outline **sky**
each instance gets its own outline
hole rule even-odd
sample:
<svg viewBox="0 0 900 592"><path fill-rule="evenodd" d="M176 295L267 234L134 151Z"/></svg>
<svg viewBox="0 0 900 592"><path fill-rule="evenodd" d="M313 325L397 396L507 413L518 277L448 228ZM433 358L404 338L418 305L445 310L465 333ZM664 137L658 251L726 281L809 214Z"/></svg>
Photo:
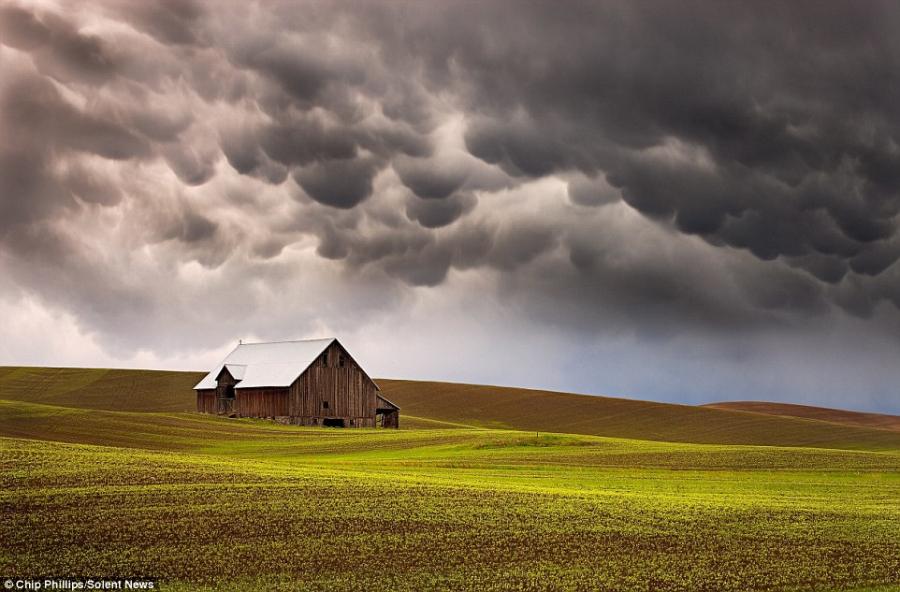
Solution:
<svg viewBox="0 0 900 592"><path fill-rule="evenodd" d="M510 385L694 404L727 400L771 400L900 413L900 38L900 5L894 2L798 2L505 1L230 2L101 0L73 3L0 1L0 364L207 370L242 339L248 341L337 336L373 376Z"/></svg>

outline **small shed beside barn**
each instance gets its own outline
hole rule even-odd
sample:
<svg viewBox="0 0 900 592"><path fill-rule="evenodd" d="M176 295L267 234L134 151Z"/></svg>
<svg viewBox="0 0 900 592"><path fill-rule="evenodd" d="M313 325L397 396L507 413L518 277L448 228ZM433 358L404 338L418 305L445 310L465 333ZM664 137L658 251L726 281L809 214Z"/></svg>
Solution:
<svg viewBox="0 0 900 592"><path fill-rule="evenodd" d="M199 412L235 417L268 418L285 423L312 426L399 428L399 407L382 396L377 385L335 338L324 339L240 344L194 387L197 395L197 408Z"/></svg>

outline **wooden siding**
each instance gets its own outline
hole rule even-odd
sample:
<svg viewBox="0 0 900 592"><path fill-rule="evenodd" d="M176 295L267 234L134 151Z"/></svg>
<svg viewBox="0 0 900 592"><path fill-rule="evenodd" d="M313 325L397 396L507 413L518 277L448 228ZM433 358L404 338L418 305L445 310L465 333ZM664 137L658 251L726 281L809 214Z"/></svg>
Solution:
<svg viewBox="0 0 900 592"><path fill-rule="evenodd" d="M338 343L333 343L307 370L290 388L289 403L289 415L294 417L345 418L361 418L372 419L373 425L376 411L377 389L375 385L344 350Z"/></svg>
<svg viewBox="0 0 900 592"><path fill-rule="evenodd" d="M399 428L399 408L389 401L377 395L376 402L376 425L386 428L391 428L395 429Z"/></svg>
<svg viewBox="0 0 900 592"><path fill-rule="evenodd" d="M380 396L377 396L377 408L379 411L383 409L388 410L398 410L399 408L394 404Z"/></svg>
<svg viewBox="0 0 900 592"><path fill-rule="evenodd" d="M203 413L216 414L216 390L212 389L205 389L203 390L197 390L197 411Z"/></svg>
<svg viewBox="0 0 900 592"><path fill-rule="evenodd" d="M289 415L288 408L288 388L256 388L252 389L237 389L235 411L239 417L276 417Z"/></svg>
<svg viewBox="0 0 900 592"><path fill-rule="evenodd" d="M217 386L216 393L218 398L225 398L227 389L230 386L234 386L237 382L226 368L223 368L217 378Z"/></svg>
<svg viewBox="0 0 900 592"><path fill-rule="evenodd" d="M223 368L217 377L216 400L216 414L231 416L235 415L234 405L236 394L233 388L237 382L226 368Z"/></svg>

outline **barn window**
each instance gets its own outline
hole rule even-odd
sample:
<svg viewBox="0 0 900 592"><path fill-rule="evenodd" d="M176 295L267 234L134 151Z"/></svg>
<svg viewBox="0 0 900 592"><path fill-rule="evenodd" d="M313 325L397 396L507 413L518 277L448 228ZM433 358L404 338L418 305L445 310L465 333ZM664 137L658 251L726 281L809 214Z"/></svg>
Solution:
<svg viewBox="0 0 900 592"><path fill-rule="evenodd" d="M338 364L341 368L345 367L345 359L343 355L340 355L338 360Z"/></svg>
<svg viewBox="0 0 900 592"><path fill-rule="evenodd" d="M234 385L227 385L225 391L225 398L232 399L236 398L235 397L235 389Z"/></svg>
<svg viewBox="0 0 900 592"><path fill-rule="evenodd" d="M329 408L329 403L327 401L323 401L322 405L324 410Z"/></svg>

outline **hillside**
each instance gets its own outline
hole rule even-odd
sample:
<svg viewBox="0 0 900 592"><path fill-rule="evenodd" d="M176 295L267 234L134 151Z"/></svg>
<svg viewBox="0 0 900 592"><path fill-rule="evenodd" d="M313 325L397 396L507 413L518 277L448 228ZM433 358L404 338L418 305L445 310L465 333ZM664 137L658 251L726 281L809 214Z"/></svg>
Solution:
<svg viewBox="0 0 900 592"><path fill-rule="evenodd" d="M900 487L900 433L752 413L484 386L383 380L385 394L403 406L402 430L305 428L256 419L230 419L191 412L196 373L107 370L1 368L0 377L0 501L5 509L0 526L0 572L15 577L44 573L151 573L169 590L488 590L568 590L767 591L896 590L900 547L896 532ZM792 447L666 442L663 438L703 441L795 442ZM585 435L589 433L631 435L636 439ZM800 441L819 443L821 448L795 446Z"/></svg>
<svg viewBox="0 0 900 592"><path fill-rule="evenodd" d="M436 382L378 379L384 394L401 407L402 426L445 427L456 425L544 432L554 432L660 441L885 450L900 449L900 433L864 427L848 426L806 418L784 417L712 408L667 404L617 398L588 396L528 389ZM0 367L0 399L47 405L116 411L179 412L194 410L193 386L203 373L139 370Z"/></svg>
<svg viewBox="0 0 900 592"><path fill-rule="evenodd" d="M893 415L850 411L830 408L794 404L757 401L734 401L707 404L703 407L733 411L741 411L771 415L811 419L853 426L888 430L900 432L900 416Z"/></svg>
<svg viewBox="0 0 900 592"><path fill-rule="evenodd" d="M883 430L840 425L811 419L782 417L711 408L650 402L630 399L579 395L549 391L451 383L389 380L382 379L378 382L388 397L402 407L402 414L486 427L584 434L663 441L734 444L889 449L900 449L900 434Z"/></svg>
<svg viewBox="0 0 900 592"><path fill-rule="evenodd" d="M178 372L147 370L22 367L0 367L0 400L11 400L79 408L132 411L156 411L163 412L192 411L196 409L192 388L206 373L194 372Z"/></svg>
<svg viewBox="0 0 900 592"><path fill-rule="evenodd" d="M10 578L45 573L154 574L167 590L319 590L354 591L485 590L624 590L768 592L896 589L900 548L895 529L900 509L886 500L897 499L900 453L684 444L483 429L349 430L296 427L249 419L233 420L187 413L147 413L77 409L18 402L3 404L1 428L40 428L23 438L0 437L0 500L2 504L0 570Z"/></svg>

